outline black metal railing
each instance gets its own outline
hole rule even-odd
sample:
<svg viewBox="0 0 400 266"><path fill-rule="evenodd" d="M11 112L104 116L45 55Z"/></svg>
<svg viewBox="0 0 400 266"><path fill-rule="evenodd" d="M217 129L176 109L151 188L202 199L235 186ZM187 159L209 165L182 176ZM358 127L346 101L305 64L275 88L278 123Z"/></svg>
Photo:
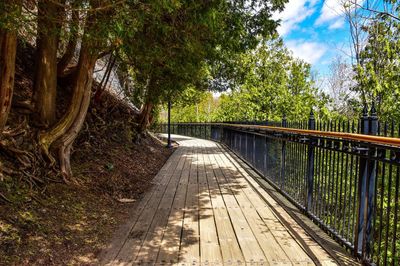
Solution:
<svg viewBox="0 0 400 266"><path fill-rule="evenodd" d="M284 118L279 127L247 123L175 123L171 125L171 133L213 140L223 143L248 163L308 215L311 219L343 245L352 251L354 255L366 262L381 265L400 265L400 224L399 220L400 158L400 139L391 136L398 136L394 124L379 123L374 109L368 114L365 108L361 119L357 122L324 123L316 122L312 113L307 124L302 124L295 129L288 128L288 122ZM160 132L167 132L167 125L161 124Z"/></svg>

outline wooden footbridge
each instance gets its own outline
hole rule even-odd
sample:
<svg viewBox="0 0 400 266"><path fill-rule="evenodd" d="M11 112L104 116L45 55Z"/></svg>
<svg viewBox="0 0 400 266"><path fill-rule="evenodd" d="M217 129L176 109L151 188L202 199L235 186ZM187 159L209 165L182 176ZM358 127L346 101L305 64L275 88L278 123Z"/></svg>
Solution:
<svg viewBox="0 0 400 266"><path fill-rule="evenodd" d="M101 265L235 265L355 265L356 263L339 245L312 223L304 222L307 218L287 201L279 197L275 189L266 183L258 182L262 179L241 160L221 145L213 141L175 135L173 139L180 145L155 178L154 185L132 209L131 216L128 223L121 227L111 244L101 256Z"/></svg>

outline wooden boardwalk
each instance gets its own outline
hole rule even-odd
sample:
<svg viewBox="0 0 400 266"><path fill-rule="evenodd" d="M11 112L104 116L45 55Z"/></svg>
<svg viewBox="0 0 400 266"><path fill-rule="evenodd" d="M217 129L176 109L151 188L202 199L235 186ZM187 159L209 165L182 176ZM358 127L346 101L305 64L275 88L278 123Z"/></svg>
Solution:
<svg viewBox="0 0 400 266"><path fill-rule="evenodd" d="M278 204L264 191L256 193L257 184L233 158L214 142L179 136L174 136L180 145L155 178L153 188L136 204L132 212L130 221L118 231L112 244L101 256L101 265L169 265L174 264L187 265L336 265L335 260L320 246L281 208L274 208ZM292 233L294 227L296 231L296 236ZM288 230L288 223L293 229Z"/></svg>

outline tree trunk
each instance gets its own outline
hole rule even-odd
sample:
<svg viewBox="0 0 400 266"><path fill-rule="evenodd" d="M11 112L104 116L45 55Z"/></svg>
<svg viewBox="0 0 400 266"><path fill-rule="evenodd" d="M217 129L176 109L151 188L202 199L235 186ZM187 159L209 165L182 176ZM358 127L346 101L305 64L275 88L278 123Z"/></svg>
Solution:
<svg viewBox="0 0 400 266"><path fill-rule="evenodd" d="M17 41L17 37L15 32L8 31L0 28L0 136L2 132L7 121L8 116L11 106L12 97L13 93L14 80L15 68L15 62Z"/></svg>
<svg viewBox="0 0 400 266"><path fill-rule="evenodd" d="M59 61L57 65L57 75L59 76L63 76L65 75L65 71L72 59L73 59L77 44L78 40L79 15L79 11L73 9L72 14L72 19L69 26L70 32L70 37L67 45L66 50L62 57Z"/></svg>
<svg viewBox="0 0 400 266"><path fill-rule="evenodd" d="M74 86L71 102L66 113L64 115L51 129L40 133L39 136L39 144L42 150L48 157L54 165L55 159L50 155L49 150L51 146L58 150L58 154L61 171L65 181L72 176L72 173L70 165L70 153L73 142L77 136L83 124L90 103L91 89L95 64L97 60L97 54L92 51L93 45L90 35L82 38L82 44L79 58L73 82ZM95 14L88 17L84 35L91 31L96 21Z"/></svg>
<svg viewBox="0 0 400 266"><path fill-rule="evenodd" d="M74 103L71 105L76 105L74 108L80 109L74 119L74 120L67 132L57 142L57 147L59 150L59 156L61 172L64 177L71 177L72 173L70 163L70 153L73 143L81 129L84 123L85 118L89 107L91 95L91 90L93 78L93 74L97 56L90 55L88 51L83 51L84 55L80 54L82 59L78 65L79 73L76 82L75 86L75 90L83 90L81 101L79 105Z"/></svg>
<svg viewBox="0 0 400 266"><path fill-rule="evenodd" d="M143 106L140 114L138 120L139 128L139 132L144 132L148 127L150 123L151 118L151 114L153 107L153 103L149 102L146 102Z"/></svg>
<svg viewBox="0 0 400 266"><path fill-rule="evenodd" d="M99 17L105 18L100 12L93 12L88 17L82 42L78 64L76 68L76 74L74 78L74 86L71 102L66 113L52 128L39 134L39 144L42 150L54 164L55 160L49 153L50 146L57 150L62 174L65 182L72 177L72 173L70 163L70 156L72 145L83 125L90 102L94 68L99 54L96 51L101 45L98 40L92 39ZM101 1L97 0L91 0L90 4L93 8L100 7Z"/></svg>
<svg viewBox="0 0 400 266"><path fill-rule="evenodd" d="M59 40L59 33L61 29L61 23L64 11L59 5L66 1L64 0L50 1L44 0L40 0L38 4L38 23L36 68L34 84L34 100L36 113L38 114L40 122L46 128L52 125L55 121L56 107L57 70L57 52Z"/></svg>
<svg viewBox="0 0 400 266"><path fill-rule="evenodd" d="M42 150L50 157L53 163L54 161L49 153L50 146L54 143L54 148L58 149L59 160L62 173L65 178L70 177L72 174L70 166L70 152L72 144L79 132L83 124L90 103L90 99L94 68L97 57L91 53L87 47L82 47L78 64L77 76L75 80L74 89L71 102L67 112L61 120L55 124L51 130L43 132L39 135L39 140Z"/></svg>

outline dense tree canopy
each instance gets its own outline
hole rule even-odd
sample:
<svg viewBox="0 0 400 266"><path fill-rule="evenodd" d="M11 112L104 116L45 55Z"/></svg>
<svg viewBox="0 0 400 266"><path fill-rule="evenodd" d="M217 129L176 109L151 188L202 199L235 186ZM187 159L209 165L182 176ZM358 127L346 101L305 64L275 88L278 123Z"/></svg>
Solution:
<svg viewBox="0 0 400 266"><path fill-rule="evenodd" d="M355 118L365 105L370 106L374 101L380 117L384 120L399 119L398 112L399 56L400 52L399 39L399 20L400 5L398 1L393 0L375 1L371 3L364 1L346 0L342 1L344 13L350 30L349 39L351 44L349 48L350 54L340 58L333 62L327 88L331 90L335 105L330 107L339 117L348 118Z"/></svg>
<svg viewBox="0 0 400 266"><path fill-rule="evenodd" d="M356 67L356 79L358 83L354 89L358 92L364 93L366 102L376 102L377 108L380 115L386 119L395 116L398 120L400 117L396 114L400 107L400 40L398 36L400 35L400 22L390 17L382 15L377 17L364 29L368 34L367 42L360 54L360 62ZM400 9L399 4L396 9Z"/></svg>
<svg viewBox="0 0 400 266"><path fill-rule="evenodd" d="M1 104L0 131L3 131L11 105L17 41L17 36L24 41L32 43L35 47L36 58L33 82L33 92L30 101L24 103L32 112L32 125L38 129L38 145L52 167L58 163L65 181L71 177L70 156L74 141L83 126L92 95L92 85L95 66L99 59L109 61L102 82L96 86L96 102L100 99L110 77L111 69L116 65L120 65L118 76L122 77L127 94L140 110L137 120L139 131L145 132L157 111L159 105L172 98L176 99L190 90L201 92L210 89L225 90L228 84L237 84L242 81L244 71L235 67L236 62L248 51L257 47L264 38L270 38L275 32L277 22L272 19L272 13L283 9L287 0L251 1L214 0L188 1L179 0L175 1L107 0L59 0L13 1L0 2L0 57L1 67L0 86ZM69 85L71 89L67 97L69 104L61 112L58 105L59 87L60 83Z"/></svg>
<svg viewBox="0 0 400 266"><path fill-rule="evenodd" d="M316 88L310 74L310 65L298 59L294 58L283 44L282 40L278 38L273 38L269 40L263 40L257 48L241 54L236 61L237 73L241 73L241 81L227 93L222 94L218 100L211 100L210 94L194 97L199 99L199 103L194 103L186 98L191 93L185 94L184 101L178 101L173 111L173 119L187 122L189 118L196 118L192 121L224 121L255 120L262 121L267 120L280 120L284 114L290 119L306 119L312 107L320 118L328 116L326 104L329 99ZM205 109L200 107L208 104L212 110Z"/></svg>

